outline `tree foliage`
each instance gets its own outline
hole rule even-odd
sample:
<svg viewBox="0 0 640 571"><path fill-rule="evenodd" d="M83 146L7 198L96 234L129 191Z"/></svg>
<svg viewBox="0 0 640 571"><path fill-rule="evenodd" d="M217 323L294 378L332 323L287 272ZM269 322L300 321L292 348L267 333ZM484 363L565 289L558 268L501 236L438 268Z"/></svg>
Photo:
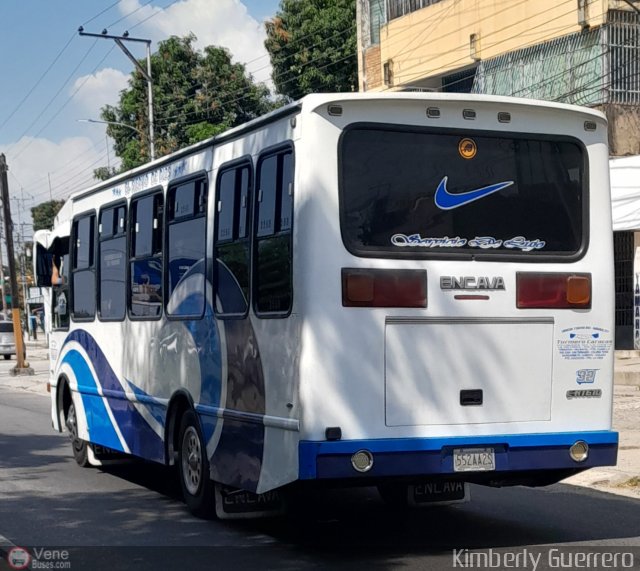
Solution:
<svg viewBox="0 0 640 571"><path fill-rule="evenodd" d="M117 170L115 167L107 166L102 166L94 169L93 174L94 178L100 181L104 181L109 179L117 174Z"/></svg>
<svg viewBox="0 0 640 571"><path fill-rule="evenodd" d="M259 116L271 108L268 89L262 84L256 84L243 65L232 61L230 53L223 47L208 46L201 52L194 48L195 36L191 35L182 38L174 36L158 44L158 50L150 57L153 81L154 137L156 156L162 156ZM128 89L122 90L118 106L107 105L100 110L103 121L122 123L122 125L109 125L106 133L115 140L114 150L122 162L122 170L128 170L149 160L148 127L148 86L143 76L136 69L131 76Z"/></svg>
<svg viewBox="0 0 640 571"><path fill-rule="evenodd" d="M273 70L273 80L278 92L295 100L312 92L343 92L357 90L358 80L357 72L356 9L355 0L281 0L280 8L275 17L265 23L267 36L265 46L269 53Z"/></svg>
<svg viewBox="0 0 640 571"><path fill-rule="evenodd" d="M44 202L31 208L31 212L33 220L33 228L34 232L43 229L48 230L52 229L55 217L60 209L64 204L64 200L53 200Z"/></svg>

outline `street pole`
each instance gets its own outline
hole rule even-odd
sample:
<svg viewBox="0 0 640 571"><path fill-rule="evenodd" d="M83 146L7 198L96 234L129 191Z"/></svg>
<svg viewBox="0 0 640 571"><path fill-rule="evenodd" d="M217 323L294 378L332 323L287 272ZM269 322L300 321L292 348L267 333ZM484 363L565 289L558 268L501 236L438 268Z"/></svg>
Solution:
<svg viewBox="0 0 640 571"><path fill-rule="evenodd" d="M148 84L148 103L149 155L151 161L155 160L154 127L153 96L152 90L153 84L151 69L151 40L140 38L131 38L126 30L122 36L112 35L108 34L106 28L99 34L84 32L84 28L80 25L78 32L80 36L84 36L105 39L112 39L132 62L136 68L146 80ZM147 47L146 53L147 65L146 70L123 43L125 41L141 43L145 43Z"/></svg>
<svg viewBox="0 0 640 571"><path fill-rule="evenodd" d="M155 159L154 129L153 97L153 88L151 70L151 45L150 41L147 45L147 62L148 96L148 105L149 127L149 136L150 138L149 143L151 162Z"/></svg>
<svg viewBox="0 0 640 571"><path fill-rule="evenodd" d="M2 247L1 243L2 241L2 228L3 226L2 221L2 217L0 217L0 281L2 285L0 287L0 310L2 317L6 318L7 314L5 310L5 297L4 288L5 280L3 264Z"/></svg>
<svg viewBox="0 0 640 571"><path fill-rule="evenodd" d="M11 370L11 374L34 374L33 369L29 368L24 360L24 345L22 327L20 318L19 299L16 268L15 263L13 241L13 226L11 218L10 203L8 187L8 183L6 158L4 154L0 154L0 189L2 198L8 261L11 286L12 306L12 312L16 350L17 364L15 368Z"/></svg>
<svg viewBox="0 0 640 571"><path fill-rule="evenodd" d="M23 293L23 298L25 322L26 331L29 339L31 339L29 317L30 317L27 294L26 258L26 251L25 246L26 244L24 236L24 223L21 223L21 232L18 234L20 238L19 244L21 252L19 255L21 270L21 277Z"/></svg>

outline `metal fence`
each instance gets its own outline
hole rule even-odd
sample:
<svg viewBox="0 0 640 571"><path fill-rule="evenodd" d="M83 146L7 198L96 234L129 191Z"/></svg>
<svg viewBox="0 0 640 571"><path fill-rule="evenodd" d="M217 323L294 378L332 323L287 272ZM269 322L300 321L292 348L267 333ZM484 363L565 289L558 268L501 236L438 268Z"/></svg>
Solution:
<svg viewBox="0 0 640 571"><path fill-rule="evenodd" d="M623 104L640 104L640 15L636 12L616 10L610 10L608 14L608 23L606 27L607 42L609 54L609 80L606 86L609 96L609 102Z"/></svg>
<svg viewBox="0 0 640 571"><path fill-rule="evenodd" d="M387 19L391 20L398 18L415 11L437 3L443 0L388 0L387 9Z"/></svg>

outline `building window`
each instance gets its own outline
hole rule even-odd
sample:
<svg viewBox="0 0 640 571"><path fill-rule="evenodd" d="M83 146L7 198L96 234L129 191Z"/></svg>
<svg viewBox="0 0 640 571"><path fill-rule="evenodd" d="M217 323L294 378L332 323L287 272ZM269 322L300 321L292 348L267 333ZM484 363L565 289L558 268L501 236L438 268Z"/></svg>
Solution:
<svg viewBox="0 0 640 571"><path fill-rule="evenodd" d="M100 320L120 320L124 319L126 312L126 208L125 204L121 204L101 210L99 221L99 284L98 309Z"/></svg>
<svg viewBox="0 0 640 571"><path fill-rule="evenodd" d="M159 318L162 312L162 244L163 234L162 230L163 200L161 191L131 201L130 230L130 284L129 315L133 318L151 319Z"/></svg>
<svg viewBox="0 0 640 571"><path fill-rule="evenodd" d="M75 321L91 320L95 317L96 297L95 268L95 214L82 216L74 221L72 235L72 257L73 261L72 282L72 316Z"/></svg>
<svg viewBox="0 0 640 571"><path fill-rule="evenodd" d="M167 315L184 318L188 317L192 318L203 317L205 306L205 267L207 187L205 178L182 183L169 188L167 202L168 207L167 222Z"/></svg>
<svg viewBox="0 0 640 571"><path fill-rule="evenodd" d="M385 10L384 8L385 0L369 0L369 14L370 44L375 45L380 44L380 28L385 22Z"/></svg>
<svg viewBox="0 0 640 571"><path fill-rule="evenodd" d="M258 165L258 188L256 204L255 271L254 287L255 295L254 307L257 315L274 314L286 315L290 312L292 304L292 230L294 166L292 149L287 149L264 155L260 159Z"/></svg>
<svg viewBox="0 0 640 571"><path fill-rule="evenodd" d="M389 60L383 64L383 79L385 86L393 86L393 64L392 60Z"/></svg>
<svg viewBox="0 0 640 571"><path fill-rule="evenodd" d="M222 168L218 179L216 193L216 231L214 243L214 251L216 278L216 311L219 315L230 316L245 316L249 306L249 294L250 288L249 275L250 259L249 212L251 185L251 165L246 163L227 168Z"/></svg>

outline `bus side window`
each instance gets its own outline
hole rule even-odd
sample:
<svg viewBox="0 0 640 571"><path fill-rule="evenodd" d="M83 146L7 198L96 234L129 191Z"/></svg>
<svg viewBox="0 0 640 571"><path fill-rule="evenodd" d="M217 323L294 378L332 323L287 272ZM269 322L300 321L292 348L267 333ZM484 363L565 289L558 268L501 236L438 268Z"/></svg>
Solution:
<svg viewBox="0 0 640 571"><path fill-rule="evenodd" d="M99 277L98 313L101 320L123 320L126 314L126 208L125 204L121 204L101 210L99 221L98 263Z"/></svg>
<svg viewBox="0 0 640 571"><path fill-rule="evenodd" d="M247 163L228 168L222 167L218 178L216 192L216 211L214 247L216 296L216 314L228 317L246 317L249 305L249 276L250 254L249 217L251 174L251 166Z"/></svg>
<svg viewBox="0 0 640 571"><path fill-rule="evenodd" d="M205 264L206 242L206 210L207 186L205 177L169 187L167 198L167 251L166 255L167 291L167 300L166 311L169 316L185 318L199 318L204 315L205 303Z"/></svg>
<svg viewBox="0 0 640 571"><path fill-rule="evenodd" d="M131 201L130 214L130 250L129 254L130 276L129 314L131 318L150 319L159 319L162 312L163 289L162 266L163 202L162 192L160 191Z"/></svg>
<svg viewBox="0 0 640 571"><path fill-rule="evenodd" d="M254 292L254 308L257 315L272 314L286 316L291 311L293 294L292 289L292 231L294 166L292 149L287 149L265 155L260 158L258 165L258 186L256 206L256 228Z"/></svg>
<svg viewBox="0 0 640 571"><path fill-rule="evenodd" d="M69 237L57 239L51 258L52 288L52 328L55 330L68 330L70 321L70 299L69 286L70 274L69 251ZM54 282L54 274L57 274L57 278Z"/></svg>
<svg viewBox="0 0 640 571"><path fill-rule="evenodd" d="M83 215L75 220L73 224L72 239L71 245L73 266L72 271L72 319L77 320L91 320L95 317L96 301L95 256L95 214Z"/></svg>

